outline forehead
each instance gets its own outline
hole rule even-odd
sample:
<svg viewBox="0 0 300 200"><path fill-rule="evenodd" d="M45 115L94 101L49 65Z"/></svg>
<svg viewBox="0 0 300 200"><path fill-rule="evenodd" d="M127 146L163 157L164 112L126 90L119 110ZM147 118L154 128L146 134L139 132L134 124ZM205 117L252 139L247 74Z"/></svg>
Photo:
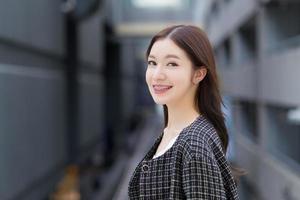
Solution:
<svg viewBox="0 0 300 200"><path fill-rule="evenodd" d="M188 59L188 58L185 52L179 47L170 39L166 38L167 39L161 39L156 41L153 45L150 52L149 57L152 56L153 56L156 58L164 58L168 56L169 55L175 55L181 59Z"/></svg>

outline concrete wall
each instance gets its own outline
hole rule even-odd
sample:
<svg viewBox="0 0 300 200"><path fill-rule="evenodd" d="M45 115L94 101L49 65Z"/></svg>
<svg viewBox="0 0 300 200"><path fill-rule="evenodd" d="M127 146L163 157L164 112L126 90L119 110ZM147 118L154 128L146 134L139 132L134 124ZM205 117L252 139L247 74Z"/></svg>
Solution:
<svg viewBox="0 0 300 200"><path fill-rule="evenodd" d="M15 199L42 199L48 196L49 192L53 190L65 167L67 150L66 125L66 96L63 58L65 54L64 50L65 40L63 15L60 9L61 5L61 0L33 0L25 1L8 0L1 1L0 12L0 124L0 200ZM100 10L91 17L82 21L79 27L79 55L81 68L78 79L79 87L79 123L80 146L83 151L93 147L103 130L103 104L102 100L103 94L103 75L101 71L104 64L103 50L104 46L103 20L103 12Z"/></svg>
<svg viewBox="0 0 300 200"><path fill-rule="evenodd" d="M242 180L247 180L250 184L249 190L255 198L260 200L265 199L299 199L300 181L299 172L300 166L298 154L299 150L298 145L294 142L299 140L298 134L300 129L300 125L288 120L288 111L295 107L300 105L299 68L300 47L299 12L299 4L291 1L280 4L275 1L232 0L227 2L213 1L218 4L218 8L208 14L212 19L208 20L207 31L209 36L214 44L220 76L223 94L232 97L236 138L236 161L250 173ZM247 103L252 105L251 110L245 109Z"/></svg>

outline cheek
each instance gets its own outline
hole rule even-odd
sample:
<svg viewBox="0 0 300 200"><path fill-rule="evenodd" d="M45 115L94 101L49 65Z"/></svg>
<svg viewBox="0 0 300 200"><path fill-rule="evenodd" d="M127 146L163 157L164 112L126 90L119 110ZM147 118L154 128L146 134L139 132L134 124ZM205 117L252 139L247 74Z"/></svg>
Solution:
<svg viewBox="0 0 300 200"><path fill-rule="evenodd" d="M183 71L179 71L176 73L174 73L172 77L173 77L173 81L182 86L184 85L188 85L190 84L192 79L191 74L186 71L182 70Z"/></svg>
<svg viewBox="0 0 300 200"><path fill-rule="evenodd" d="M147 85L149 85L151 82L151 74L149 70L147 68L146 72L145 77Z"/></svg>

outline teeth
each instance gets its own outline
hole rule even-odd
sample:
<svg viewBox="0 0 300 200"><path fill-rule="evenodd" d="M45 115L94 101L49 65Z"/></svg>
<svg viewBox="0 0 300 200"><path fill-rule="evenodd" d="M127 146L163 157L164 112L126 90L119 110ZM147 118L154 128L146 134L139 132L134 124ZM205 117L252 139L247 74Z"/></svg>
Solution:
<svg viewBox="0 0 300 200"><path fill-rule="evenodd" d="M159 90L164 89L168 89L172 87L170 86L164 86L154 85L154 87L153 85L154 89L158 89Z"/></svg>

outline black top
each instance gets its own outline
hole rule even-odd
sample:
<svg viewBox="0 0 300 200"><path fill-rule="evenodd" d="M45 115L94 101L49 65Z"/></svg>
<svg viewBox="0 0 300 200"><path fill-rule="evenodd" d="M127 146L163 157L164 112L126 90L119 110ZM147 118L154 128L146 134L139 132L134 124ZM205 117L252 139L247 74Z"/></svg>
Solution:
<svg viewBox="0 0 300 200"><path fill-rule="evenodd" d="M157 138L154 144L142 160L137 166L130 180L128 188L129 199L188 199L221 200L229 199L238 200L237 187L235 183L228 163L222 150L221 142L214 127L202 114L195 121L181 131L172 147L167 150L164 154L156 158L152 159L162 138L163 133Z"/></svg>

